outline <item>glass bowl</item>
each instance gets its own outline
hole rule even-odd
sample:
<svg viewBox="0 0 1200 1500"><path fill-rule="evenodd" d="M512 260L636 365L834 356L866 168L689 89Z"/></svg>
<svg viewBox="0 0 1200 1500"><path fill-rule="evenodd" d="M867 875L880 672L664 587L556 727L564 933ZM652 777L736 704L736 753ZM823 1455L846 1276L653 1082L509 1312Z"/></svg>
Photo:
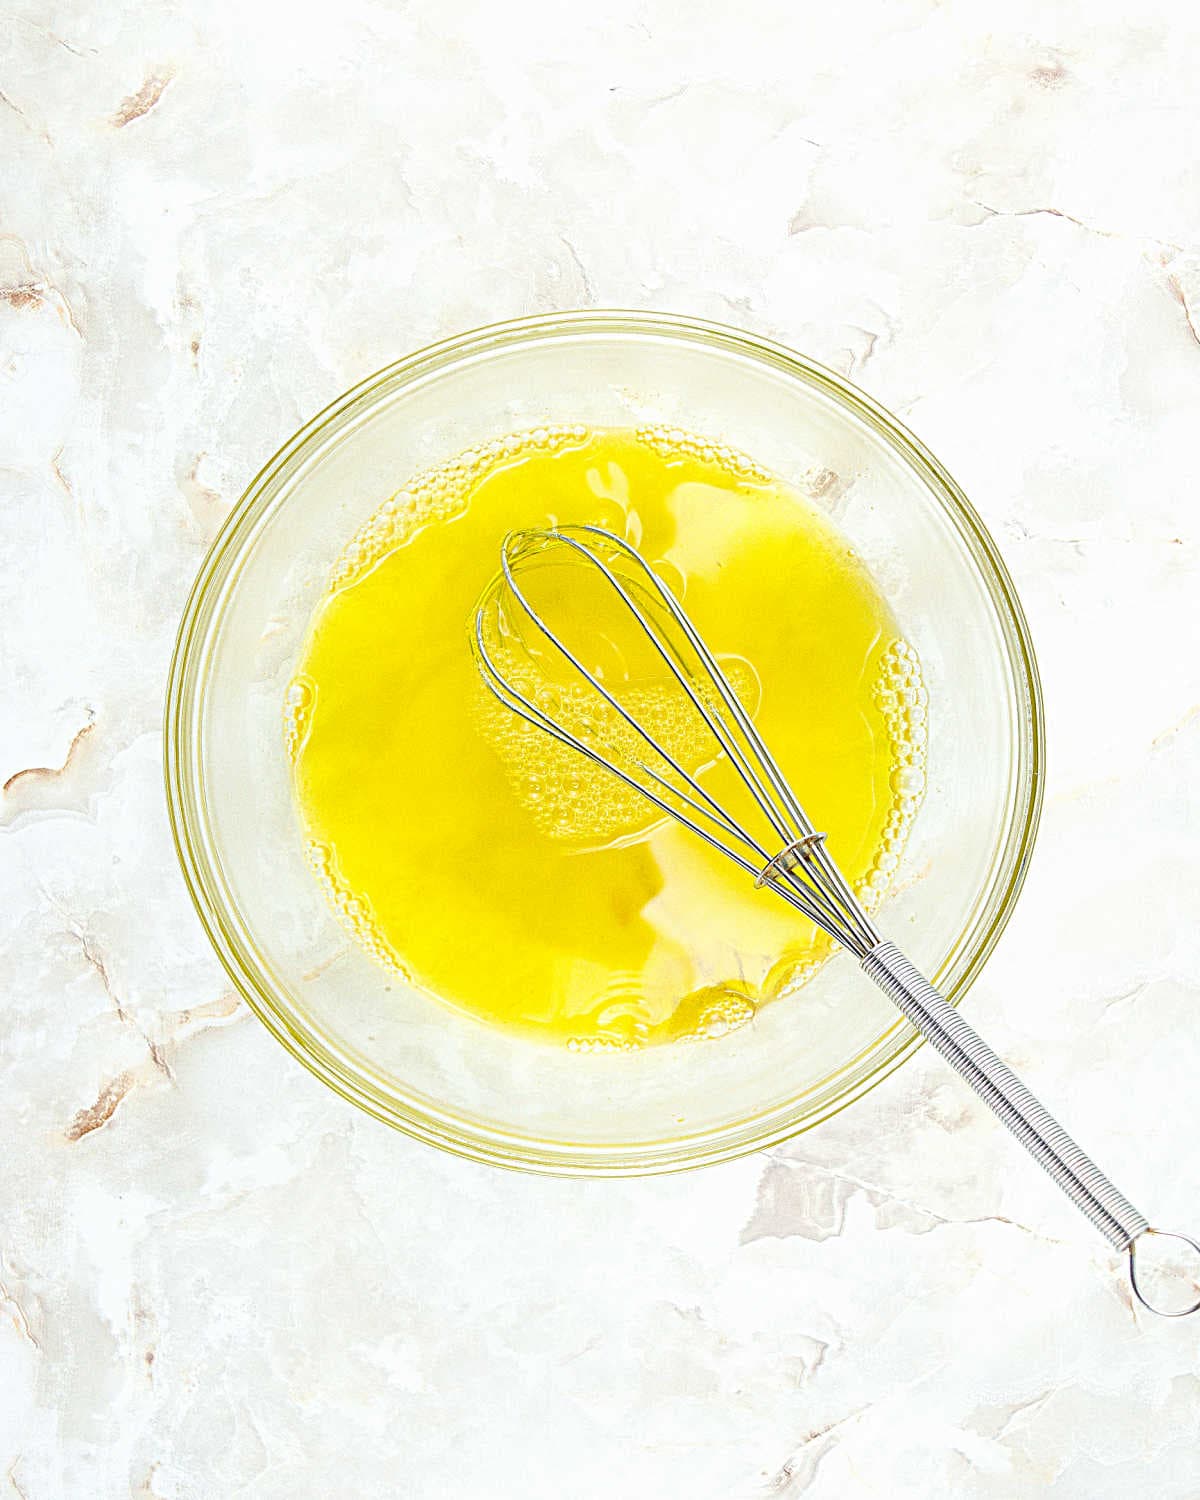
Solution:
<svg viewBox="0 0 1200 1500"><path fill-rule="evenodd" d="M291 439L253 481L215 540L187 603L169 676L165 772L171 819L183 871L201 919L230 977L268 1029L318 1077L364 1110L420 1139L482 1161L563 1174L632 1174L702 1165L764 1147L815 1124L862 1095L912 1053L919 1039L847 956L838 956L795 996L761 1008L753 1022L722 1038L613 1054L577 1054L489 1026L411 989L353 945L337 922L307 864L292 801L282 733L282 702L309 620L338 552L362 522L413 473L487 439L554 421L625 427L661 422L728 441L817 499L868 562L920 657L930 695L927 792L880 924L955 1002L962 997L1008 920L1025 872L1040 811L1044 724L1030 635L1009 576L980 520L947 472L898 421L842 378L781 346L719 325L660 314L581 312L512 321L445 341L392 365L347 392Z"/></svg>

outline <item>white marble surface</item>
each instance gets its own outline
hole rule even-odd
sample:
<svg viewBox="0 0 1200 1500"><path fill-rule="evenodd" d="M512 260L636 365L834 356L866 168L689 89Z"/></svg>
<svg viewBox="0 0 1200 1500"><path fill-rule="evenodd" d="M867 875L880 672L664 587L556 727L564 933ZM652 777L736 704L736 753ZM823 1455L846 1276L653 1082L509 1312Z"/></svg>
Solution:
<svg viewBox="0 0 1200 1500"><path fill-rule="evenodd" d="M923 1056L850 1112L771 1155L677 1179L584 1184L522 1178L454 1161L387 1131L320 1088L235 1001L193 918L168 838L159 768L163 682L177 617L208 540L257 465L304 419L356 378L435 336L517 313L595 303L685 309L775 335L845 372L907 418L963 483L999 539L1029 611L1047 688L1052 770L1040 847L1018 915L970 1000L972 1013L1134 1198L1165 1220L1200 1226L1200 919L1200 535L1196 501L1200 388L1200 25L1184 0L981 3L622 0L609 4L347 1L330 8L250 0L9 0L0 19L0 823L0 1125L0 1497L411 1497L415 1500L788 1500L1200 1496L1200 1324L1164 1324L1135 1312L1105 1247L932 1057Z"/></svg>

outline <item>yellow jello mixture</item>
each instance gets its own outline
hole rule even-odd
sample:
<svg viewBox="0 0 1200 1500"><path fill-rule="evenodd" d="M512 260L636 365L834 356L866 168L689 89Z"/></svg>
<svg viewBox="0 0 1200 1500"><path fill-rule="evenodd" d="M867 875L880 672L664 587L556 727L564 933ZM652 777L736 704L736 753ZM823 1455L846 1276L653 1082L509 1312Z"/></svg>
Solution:
<svg viewBox="0 0 1200 1500"><path fill-rule="evenodd" d="M621 431L559 425L492 441L420 476L382 506L345 549L315 614L285 706L285 736L311 863L343 920L376 957L437 998L492 1022L585 1050L718 1035L751 1019L758 1006L799 985L827 955L829 944L796 912L606 773L506 710L485 689L468 643L476 602L498 568L501 542L509 530L588 522L627 538L676 590L848 878L870 907L888 887L922 791L927 709L917 661L861 560L809 501L730 448L670 428Z"/></svg>

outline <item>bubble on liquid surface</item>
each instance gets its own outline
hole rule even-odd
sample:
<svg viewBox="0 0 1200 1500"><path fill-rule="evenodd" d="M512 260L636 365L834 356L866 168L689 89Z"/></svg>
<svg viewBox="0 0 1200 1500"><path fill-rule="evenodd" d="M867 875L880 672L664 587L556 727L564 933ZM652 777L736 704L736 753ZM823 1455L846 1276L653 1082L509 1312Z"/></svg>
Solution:
<svg viewBox="0 0 1200 1500"><path fill-rule="evenodd" d="M339 867L335 851L327 844L311 838L305 847L307 860L327 900L342 924L371 956L402 978L410 977L401 959L381 932L369 901L348 884Z"/></svg>
<svg viewBox="0 0 1200 1500"><path fill-rule="evenodd" d="M644 794L503 706L482 685L479 694L480 723L499 755L516 796L542 832L552 838L594 848L643 834L665 817ZM637 762L644 757L659 766L639 737L593 687L585 683L554 685L525 680L520 690L551 718L631 774L641 784L653 785ZM676 680L630 686L619 693L622 706L651 734L658 745L691 775L699 775L719 757L719 747L712 733ZM733 690L751 713L757 708L760 684L749 662L730 657L721 663ZM516 669L504 672L509 679L520 673Z"/></svg>
<svg viewBox="0 0 1200 1500"><path fill-rule="evenodd" d="M715 465L736 478L757 483L769 483L772 477L769 472L749 456L728 444L664 424L654 424L637 428L636 438L667 462L673 459L688 460Z"/></svg>
<svg viewBox="0 0 1200 1500"><path fill-rule="evenodd" d="M757 1013L758 997L751 987L739 980L705 987L683 997L669 1017L653 1026L642 1016L643 1005L635 985L615 1014L612 1003L600 1008L593 1023L602 1032L576 1035L567 1043L572 1051L585 1054L617 1053L635 1050L655 1042L698 1042L720 1039L750 1023ZM611 1035L613 1028L619 1029L624 1035Z"/></svg>
<svg viewBox="0 0 1200 1500"><path fill-rule="evenodd" d="M855 892L866 909L875 910L891 886L926 786L925 767L928 738L927 716L928 698L915 648L899 638L882 654L873 699L883 718L889 741L892 803L885 821L881 845L872 867Z"/></svg>
<svg viewBox="0 0 1200 1500"><path fill-rule="evenodd" d="M290 683L285 693L283 711L285 749L289 762L295 765L307 735L315 702L316 692L314 684L302 675L297 675Z"/></svg>
<svg viewBox="0 0 1200 1500"><path fill-rule="evenodd" d="M368 573L380 560L429 522L448 520L465 512L473 489L497 467L516 461L529 452L551 453L586 440L589 434L583 424L549 424L531 430L490 439L416 475L404 488L382 503L346 545L334 566L330 580L332 589L348 587Z"/></svg>

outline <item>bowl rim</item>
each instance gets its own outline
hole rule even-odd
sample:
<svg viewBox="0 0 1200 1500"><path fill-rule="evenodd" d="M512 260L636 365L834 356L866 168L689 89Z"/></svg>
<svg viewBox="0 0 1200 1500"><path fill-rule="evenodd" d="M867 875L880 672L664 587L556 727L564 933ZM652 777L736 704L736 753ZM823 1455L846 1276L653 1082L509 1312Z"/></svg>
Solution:
<svg viewBox="0 0 1200 1500"><path fill-rule="evenodd" d="M630 1176L700 1167L773 1146L839 1113L893 1073L923 1044L920 1035L902 1018L866 1050L879 1058L864 1071L861 1056L849 1059L829 1078L848 1078L823 1105L809 1112L778 1106L733 1125L618 1146L545 1142L381 1090L349 1059L280 1008L270 987L240 955L241 945L230 928L213 860L204 850L203 793L188 738L225 582L243 546L251 540L276 494L321 440L329 440L375 402L466 358L474 359L512 345L590 334L663 336L747 357L824 391L879 433L918 471L965 544L993 603L1018 699L1014 721L1016 769L1010 824L983 903L935 980L952 1005L961 1001L1007 926L1028 870L1044 800L1045 732L1041 683L1028 625L1008 568L976 510L940 462L896 417L841 375L771 339L718 322L678 314L619 309L579 309L504 320L434 342L368 375L314 415L264 463L220 526L187 596L171 659L165 700L163 769L170 826L185 884L204 930L233 985L273 1036L316 1077L367 1113L424 1142L475 1161L561 1176Z"/></svg>

